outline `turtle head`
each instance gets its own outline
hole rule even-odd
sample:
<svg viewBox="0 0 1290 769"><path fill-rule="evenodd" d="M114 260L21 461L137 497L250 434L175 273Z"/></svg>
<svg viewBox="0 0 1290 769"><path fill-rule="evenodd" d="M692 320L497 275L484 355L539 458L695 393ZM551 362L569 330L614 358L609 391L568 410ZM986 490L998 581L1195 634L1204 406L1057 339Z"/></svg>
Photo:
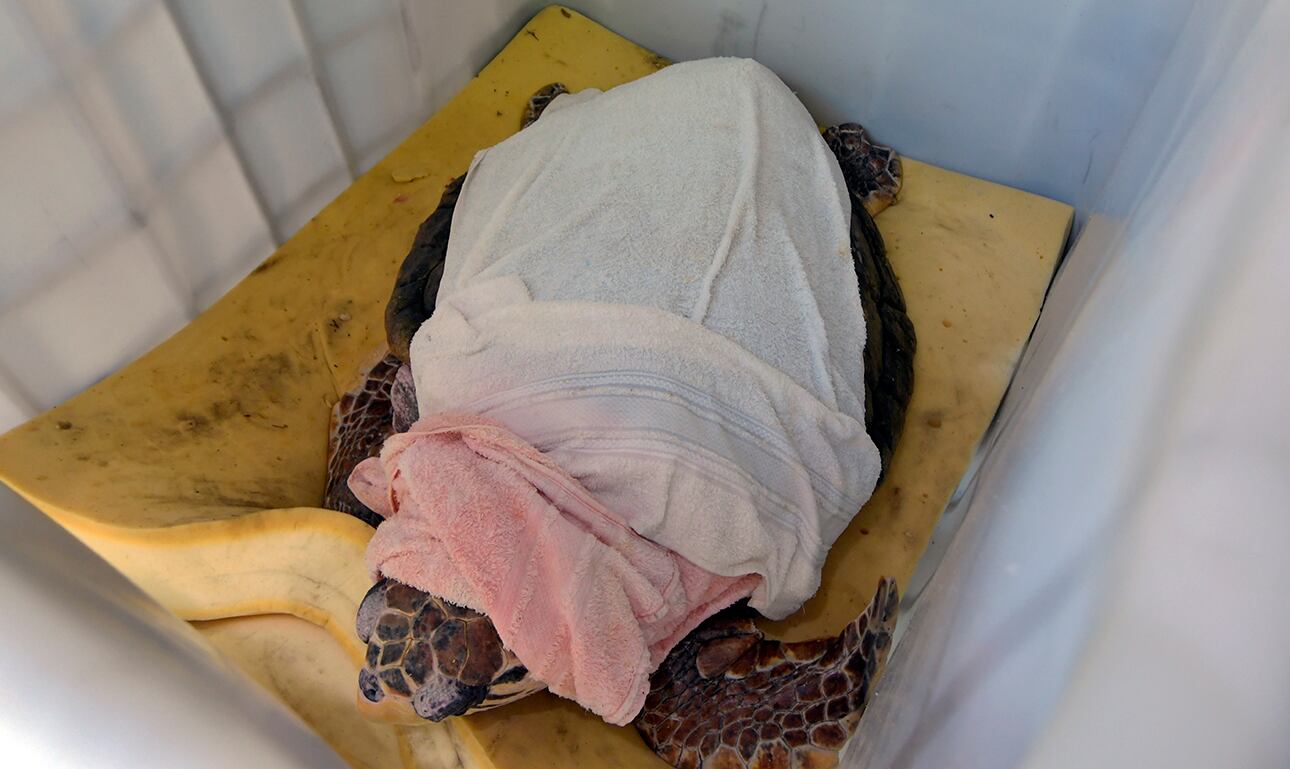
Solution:
<svg viewBox="0 0 1290 769"><path fill-rule="evenodd" d="M423 719L437 722L452 716L462 715L475 709L484 702L489 691L488 685L468 685L457 679L435 671L430 672L409 699L402 691L392 690L380 675L365 667L360 671L359 680L360 696L358 700L360 711L372 719L415 723Z"/></svg>
<svg viewBox="0 0 1290 769"><path fill-rule="evenodd" d="M360 605L356 621L358 635L368 646L364 665L359 675L358 709L370 718L401 723L417 723L423 720L439 721L445 718L500 706L545 688L503 644L488 616L385 578L371 588Z"/></svg>

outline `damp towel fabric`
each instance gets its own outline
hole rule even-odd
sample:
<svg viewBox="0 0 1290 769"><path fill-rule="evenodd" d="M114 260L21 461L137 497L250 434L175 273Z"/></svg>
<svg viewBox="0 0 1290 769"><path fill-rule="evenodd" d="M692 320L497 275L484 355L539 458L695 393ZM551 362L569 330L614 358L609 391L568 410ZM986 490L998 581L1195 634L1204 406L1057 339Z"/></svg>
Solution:
<svg viewBox="0 0 1290 769"><path fill-rule="evenodd" d="M555 99L538 122L475 157L458 200L435 312L413 338L410 361L421 414L466 413L491 419L559 467L632 531L715 576L757 575L749 604L771 618L787 617L817 590L826 552L871 494L880 472L879 454L864 430L863 354L865 329L849 242L850 201L840 170L806 109L773 73L751 60L717 59L678 64L607 92L588 91Z"/></svg>
<svg viewBox="0 0 1290 769"><path fill-rule="evenodd" d="M349 479L356 496L385 519L369 545L367 557L370 570L488 615L504 644L554 693L572 699L613 724L630 723L644 704L650 676L673 647L707 617L750 593L758 580L757 576L725 577L712 574L633 532L555 463L496 422L469 414L440 414L417 422L406 432L389 437L380 454L361 463Z"/></svg>

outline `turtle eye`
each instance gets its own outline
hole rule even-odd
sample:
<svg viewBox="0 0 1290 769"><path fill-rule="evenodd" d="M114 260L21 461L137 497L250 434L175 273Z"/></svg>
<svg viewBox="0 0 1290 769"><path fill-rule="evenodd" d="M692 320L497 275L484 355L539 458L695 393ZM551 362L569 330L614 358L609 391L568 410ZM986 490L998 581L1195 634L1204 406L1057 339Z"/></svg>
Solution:
<svg viewBox="0 0 1290 769"><path fill-rule="evenodd" d="M384 611L386 606L384 593L388 586L388 580L381 580L371 587L362 600L356 616L356 632L362 643L368 643L375 628L379 617Z"/></svg>
<svg viewBox="0 0 1290 769"><path fill-rule="evenodd" d="M517 683L523 680L529 673L526 667L521 664L517 664L496 677L493 682L494 685L501 685Z"/></svg>

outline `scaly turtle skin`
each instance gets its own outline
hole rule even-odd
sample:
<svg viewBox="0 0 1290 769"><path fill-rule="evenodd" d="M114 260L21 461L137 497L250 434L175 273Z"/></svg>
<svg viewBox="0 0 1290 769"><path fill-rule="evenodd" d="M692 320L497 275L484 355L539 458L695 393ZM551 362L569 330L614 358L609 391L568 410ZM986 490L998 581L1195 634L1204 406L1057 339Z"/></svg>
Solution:
<svg viewBox="0 0 1290 769"><path fill-rule="evenodd" d="M836 765L838 751L854 730L889 651L899 595L893 580L882 580L871 605L836 638L788 644L763 637L743 603L710 618L675 647L651 678L651 692L635 724L648 745L672 765L688 768L803 769ZM359 707L372 716L400 722L439 719L498 706L544 688L501 642L488 617L384 578L363 598L356 628L369 649L360 678ZM852 200L851 245L868 334L865 355L866 430L879 450L884 473L900 434L913 383L914 330L873 216L893 202L901 184L900 159L892 149L873 143L859 124L845 124L825 129L824 140L837 157ZM374 525L376 517L351 496L344 484L356 463L378 451L383 438L415 421L416 397L405 365L412 336L433 311L445 260L452 216L465 177L448 184L438 207L422 225L398 275L385 315L390 353L375 366L366 382L336 404L325 506L349 512ZM552 83L531 98L522 127L532 123L565 86Z"/></svg>
<svg viewBox="0 0 1290 769"><path fill-rule="evenodd" d="M527 104L521 124L521 129L525 128L535 122L550 103L558 96L569 92L568 88L562 83L551 83L536 91Z"/></svg>
<svg viewBox="0 0 1290 769"><path fill-rule="evenodd" d="M867 133L859 124L849 123L826 128L822 135L827 145L837 158L841 167L846 185L853 199L865 207L871 217L877 215L894 202L902 185L903 173L899 155L891 148L873 143Z"/></svg>
<svg viewBox="0 0 1290 769"><path fill-rule="evenodd" d="M740 607L715 615L680 642L651 677L651 689L636 725L645 741L659 756L680 769L718 768L761 769L829 766L854 730L869 700L871 686L886 662L899 601L894 581L883 579L869 607L837 637L790 644L768 639L754 625L751 611Z"/></svg>
<svg viewBox="0 0 1290 769"><path fill-rule="evenodd" d="M324 507L353 515L374 527L380 523L380 517L363 505L350 491L347 484L349 476L360 461L378 452L385 438L394 431L392 389L398 372L403 368L401 359L387 353L371 369L360 387L343 395L334 408L328 448L328 468L324 499Z"/></svg>

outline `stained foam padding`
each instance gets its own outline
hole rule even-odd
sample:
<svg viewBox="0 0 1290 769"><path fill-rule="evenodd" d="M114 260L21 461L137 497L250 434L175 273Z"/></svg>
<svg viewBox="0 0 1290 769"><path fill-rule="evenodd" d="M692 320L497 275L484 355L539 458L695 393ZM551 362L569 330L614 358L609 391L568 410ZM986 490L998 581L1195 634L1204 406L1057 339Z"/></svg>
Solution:
<svg viewBox="0 0 1290 769"><path fill-rule="evenodd" d="M329 412L338 395L353 385L381 343L383 306L399 263L448 180L465 171L473 154L517 131L528 96L553 80L574 89L612 87L658 70L666 61L570 10L554 6L538 14L467 87L379 164L353 184L249 277L165 344L77 397L0 437L0 478L64 525L183 618L205 620L269 613L288 613L327 630L292 644L337 644L354 666L364 653L352 630L354 613L368 585L361 558L371 529L351 517L315 508L322 498ZM767 629L793 639L832 634L862 610L881 574L907 583L938 519L995 411L1037 315L1073 215L1066 205L905 159L906 180L900 202L877 217L919 337L915 388L905 431L886 480L830 553L820 593L798 614ZM611 728L567 701L540 695L489 713L412 730L399 757L405 767L417 766L418 740L456 739L472 763L490 767L662 766L631 728ZM294 693L308 691L308 676L287 665L274 684ZM311 720L324 733L344 718ZM877 136L880 141L900 147L900 136ZM237 637L261 641L252 630Z"/></svg>
<svg viewBox="0 0 1290 769"><path fill-rule="evenodd" d="M365 720L353 707L354 683L358 670L340 646L331 641L325 632L311 623L289 615L264 614L193 623L198 632L221 654L293 710L356 769L384 769L403 765L411 769L445 769L461 763L458 746L448 730L407 727Z"/></svg>

